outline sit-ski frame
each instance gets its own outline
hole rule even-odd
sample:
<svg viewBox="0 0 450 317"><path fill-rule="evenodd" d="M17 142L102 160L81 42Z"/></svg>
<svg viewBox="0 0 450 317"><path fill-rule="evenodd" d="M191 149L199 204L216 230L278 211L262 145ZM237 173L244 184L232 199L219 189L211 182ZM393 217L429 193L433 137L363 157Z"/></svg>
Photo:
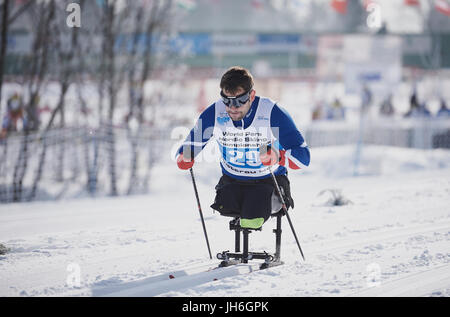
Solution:
<svg viewBox="0 0 450 317"><path fill-rule="evenodd" d="M281 219L284 214L282 209L278 212L270 216L277 218L276 229L273 230L276 236L275 243L275 254L270 254L266 252L250 252L248 248L249 242L249 234L253 231L262 231L261 227L257 229L243 228L239 225L239 216L235 215L233 220L230 221L230 230L235 230L235 252L224 251L217 254L217 258L222 261L218 267L224 267L240 263L248 263L249 260L260 259L264 260L260 267L262 269L283 264L284 263L280 260L281 242L281 235L282 231L281 226ZM243 252L240 251L241 243L241 231L243 236Z"/></svg>

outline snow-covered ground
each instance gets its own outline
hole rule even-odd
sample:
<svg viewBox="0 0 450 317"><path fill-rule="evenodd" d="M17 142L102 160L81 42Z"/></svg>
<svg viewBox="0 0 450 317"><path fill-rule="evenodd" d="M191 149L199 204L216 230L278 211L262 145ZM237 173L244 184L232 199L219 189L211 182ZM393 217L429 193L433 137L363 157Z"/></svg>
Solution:
<svg viewBox="0 0 450 317"><path fill-rule="evenodd" d="M354 146L312 148L312 164L307 170L290 172L291 184L296 205L290 214L307 260L302 260L288 223L284 218L281 256L285 265L264 270L221 279L198 285L189 285L164 292L159 296L349 296L353 295L370 296L450 296L450 150L419 150L374 146L363 148L359 177L352 177ZM1 205L0 210L0 241L12 250L0 258L0 296L96 296L120 289L162 273L205 264L217 264L218 260L209 260L189 173L178 170L172 161L168 160L154 170L151 193L147 195L116 198L86 199ZM194 169L213 254L234 248L234 237L227 227L229 219L212 212L210 206L214 197L214 187L220 174L218 163L201 162ZM250 234L250 250L274 252L274 218L265 224L262 231ZM328 189L338 189L350 203L343 206L329 206L330 191L321 192Z"/></svg>

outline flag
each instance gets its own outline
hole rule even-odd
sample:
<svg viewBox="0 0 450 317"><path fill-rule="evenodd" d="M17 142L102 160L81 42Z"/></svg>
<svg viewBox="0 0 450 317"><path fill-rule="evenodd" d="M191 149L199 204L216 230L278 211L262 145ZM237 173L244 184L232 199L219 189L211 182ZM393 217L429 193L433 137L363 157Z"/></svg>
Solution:
<svg viewBox="0 0 450 317"><path fill-rule="evenodd" d="M404 0L404 4L408 6L418 6L420 5L420 1L418 0Z"/></svg>
<svg viewBox="0 0 450 317"><path fill-rule="evenodd" d="M347 0L333 0L331 1L331 5L338 13L342 14L346 14L347 10Z"/></svg>
<svg viewBox="0 0 450 317"><path fill-rule="evenodd" d="M263 1L261 0L252 0L251 2L251 6L256 9L262 9L264 5Z"/></svg>
<svg viewBox="0 0 450 317"><path fill-rule="evenodd" d="M439 12L447 16L450 16L450 5L449 1L445 0L436 0L435 3L435 9Z"/></svg>

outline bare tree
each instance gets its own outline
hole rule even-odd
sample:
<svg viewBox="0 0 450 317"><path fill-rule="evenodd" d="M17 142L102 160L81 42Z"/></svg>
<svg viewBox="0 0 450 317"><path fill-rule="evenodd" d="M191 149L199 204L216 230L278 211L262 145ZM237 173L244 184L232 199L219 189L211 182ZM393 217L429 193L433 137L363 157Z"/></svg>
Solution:
<svg viewBox="0 0 450 317"><path fill-rule="evenodd" d="M10 4L10 0L4 0L2 6L1 4L2 11L1 18L2 16L1 27L2 25L1 37L0 46L1 44L0 51L0 100L1 102L4 70L4 63L7 49L7 45L8 27L9 23L8 22ZM0 109L0 114L1 112L1 107Z"/></svg>
<svg viewBox="0 0 450 317"><path fill-rule="evenodd" d="M101 23L102 23L102 46L101 55L102 63L100 71L101 73L101 79L99 84L101 94L106 93L108 106L105 125L106 131L106 137L109 165L110 187L110 196L118 196L116 161L116 144L115 133L113 128L115 111L116 111L118 91L123 83L124 75L124 67L121 63L120 47L116 46L124 24L124 20L130 14L129 5L129 1L121 2L117 0L111 0L103 3ZM102 103L103 95L100 101L100 112L102 112ZM122 8L123 3L126 3Z"/></svg>
<svg viewBox="0 0 450 317"><path fill-rule="evenodd" d="M47 1L31 1L24 13L28 15L33 27L30 31L32 42L32 51L22 79L27 98L25 108L30 125L25 125L21 143L14 169L13 182L13 201L34 200L44 179L52 148L57 151L52 168L60 179L64 179L62 172L67 170L67 151L69 147L65 135L57 133L58 144L52 143L55 138L52 129L65 129L68 90L75 86L81 112L88 128L85 132L86 138L83 146L87 175L87 191L95 195L99 183L98 178L104 152L109 184L109 194L113 196L119 195L118 180L122 171L118 169L117 147L116 110L123 99L119 92L128 92L130 117L138 124L127 126L129 144L131 148L128 169L130 175L128 187L124 193L132 194L149 178L150 163L146 175L138 174L138 164L143 154L147 155L151 141L145 128L146 110L153 103L144 101L144 87L147 81L152 75L160 56L156 52L156 43L168 25L172 25L169 17L172 0L135 1L127 0L110 0L92 4L84 0L75 0L82 8L85 3L88 13L96 17L79 28L68 29L65 23L66 14L65 7L70 1L45 0ZM60 86L56 102L50 113L49 120L43 123L41 128L38 113L39 98L43 93L45 85L50 79ZM89 115L88 105L90 96L85 94L87 86L93 82L98 94L98 108L93 117L98 120L98 127L89 126L92 121ZM23 188L25 174L27 179L35 163L37 168L32 171L31 188L26 193ZM145 139L146 147L140 146Z"/></svg>
<svg viewBox="0 0 450 317"><path fill-rule="evenodd" d="M22 184L28 165L29 155L28 151L29 135L30 131L37 130L39 125L38 110L38 102L41 89L48 72L49 50L52 39L50 26L55 14L55 0L49 0L51 1L35 3L28 12L31 18L36 20L36 29L34 29L33 52L30 64L30 68L27 70L28 84L29 100L25 107L27 115L28 121L24 128L24 134L21 147L14 171L13 180L13 201L20 201L22 198Z"/></svg>
<svg viewBox="0 0 450 317"><path fill-rule="evenodd" d="M72 28L69 36L70 40L68 43L64 40L67 36L65 31L66 27L64 23L65 17L61 12L65 12L60 10L52 25L53 32L52 36L53 40L52 46L55 53L53 57L55 62L58 66L57 73L58 82L61 87L58 102L56 107L52 112L49 120L45 128L41 133L42 147L36 174L28 200L34 199L39 181L40 183L45 162L48 144L48 133L53 125L58 113L60 116L60 123L59 128L63 129L65 125L65 118L64 113L66 94L71 84L73 83L76 70L74 67L75 52L76 54L79 43L79 32L78 28ZM57 170L57 177L62 178L64 158L64 139L60 144L59 156Z"/></svg>
<svg viewBox="0 0 450 317"><path fill-rule="evenodd" d="M2 98L2 92L4 73L5 72L4 67L7 52L8 42L7 37L8 39L9 26L22 14L32 5L32 1L30 0L27 1L22 5L14 12L10 15L12 10L13 4L11 0L3 0L1 7L1 29L0 52L0 102ZM0 108L0 114L1 112L1 106Z"/></svg>
<svg viewBox="0 0 450 317"><path fill-rule="evenodd" d="M98 135L98 129L94 129L89 126L89 120L91 116L84 90L86 83L85 78L95 78L99 81L97 90L99 95L99 118L98 125L102 126L101 105L103 102L103 88L106 75L98 70L100 69L90 64L92 59L96 60L99 52L96 49L95 43L96 39L96 34L100 33L100 29L94 25L89 28L83 28L80 37L79 45L75 48L76 52L76 59L77 71L75 75L75 80L76 90L80 107L79 109L84 119L85 135L83 146L86 177L87 178L86 189L89 194L95 195L97 189L99 165L100 139ZM100 16L102 12L94 12L93 16ZM80 0L81 7L85 6L85 0ZM98 7L94 7L94 10L98 10Z"/></svg>
<svg viewBox="0 0 450 317"><path fill-rule="evenodd" d="M144 100L144 87L146 80L150 77L155 66L154 56L155 52L154 46L157 42L155 34L162 35L167 29L166 23L169 19L170 11L173 2L169 0L158 0L152 2L150 8L144 12L140 7L136 7L137 11L135 22L131 48L128 65L129 65L128 77L129 95L129 113L127 117L127 129L131 145L131 167L129 184L127 193L132 194L135 190L138 182L137 165L139 158L139 150L138 143L143 129L145 105ZM134 117L137 122L137 128L134 134L129 125L129 120Z"/></svg>

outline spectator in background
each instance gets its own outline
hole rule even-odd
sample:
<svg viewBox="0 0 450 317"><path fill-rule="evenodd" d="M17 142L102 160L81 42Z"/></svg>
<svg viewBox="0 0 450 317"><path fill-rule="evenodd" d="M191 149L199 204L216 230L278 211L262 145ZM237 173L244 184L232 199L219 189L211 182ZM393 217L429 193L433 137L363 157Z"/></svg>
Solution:
<svg viewBox="0 0 450 317"><path fill-rule="evenodd" d="M437 117L450 117L450 109L448 109L446 103L444 99L441 99L441 104L440 108L437 113Z"/></svg>
<svg viewBox="0 0 450 317"><path fill-rule="evenodd" d="M419 104L417 97L416 91L414 91L410 99L410 107L409 111L403 116L406 118L423 117L430 116L430 112L427 108L425 103Z"/></svg>
<svg viewBox="0 0 450 317"><path fill-rule="evenodd" d="M39 128L41 122L40 121L40 113L39 109L41 101L40 97L38 94L34 94L31 98L31 99L25 110L25 115L27 119L27 123L26 128L29 131L37 131ZM48 107L47 105L46 108Z"/></svg>
<svg viewBox="0 0 450 317"><path fill-rule="evenodd" d="M417 99L415 91L412 96L410 98L410 108L407 113L404 114L405 119L406 118L411 117L418 112L418 106Z"/></svg>
<svg viewBox="0 0 450 317"><path fill-rule="evenodd" d="M324 111L324 102L322 101L318 101L312 112L312 120L315 121L322 120L324 117L325 116Z"/></svg>
<svg viewBox="0 0 450 317"><path fill-rule="evenodd" d="M345 110L341 102L337 97L332 104L331 107L328 108L327 115L327 119L332 120L344 120L345 118Z"/></svg>
<svg viewBox="0 0 450 317"><path fill-rule="evenodd" d="M372 103L372 93L367 84L364 84L361 98L362 100L361 107L362 107L361 109L363 113L367 113Z"/></svg>
<svg viewBox="0 0 450 317"><path fill-rule="evenodd" d="M28 122L25 113L22 98L16 91L7 101L7 112L4 117L2 123L2 129L0 133L0 138L2 139L6 137L9 132L16 132L21 130L26 127ZM22 129L19 129L21 125Z"/></svg>
<svg viewBox="0 0 450 317"><path fill-rule="evenodd" d="M426 103L424 102L419 105L419 115L423 117L431 117L431 113L429 109L427 107Z"/></svg>
<svg viewBox="0 0 450 317"><path fill-rule="evenodd" d="M393 116L395 112L394 108L392 104L392 94L389 94L386 99L385 99L381 105L380 110L380 114L383 116Z"/></svg>

